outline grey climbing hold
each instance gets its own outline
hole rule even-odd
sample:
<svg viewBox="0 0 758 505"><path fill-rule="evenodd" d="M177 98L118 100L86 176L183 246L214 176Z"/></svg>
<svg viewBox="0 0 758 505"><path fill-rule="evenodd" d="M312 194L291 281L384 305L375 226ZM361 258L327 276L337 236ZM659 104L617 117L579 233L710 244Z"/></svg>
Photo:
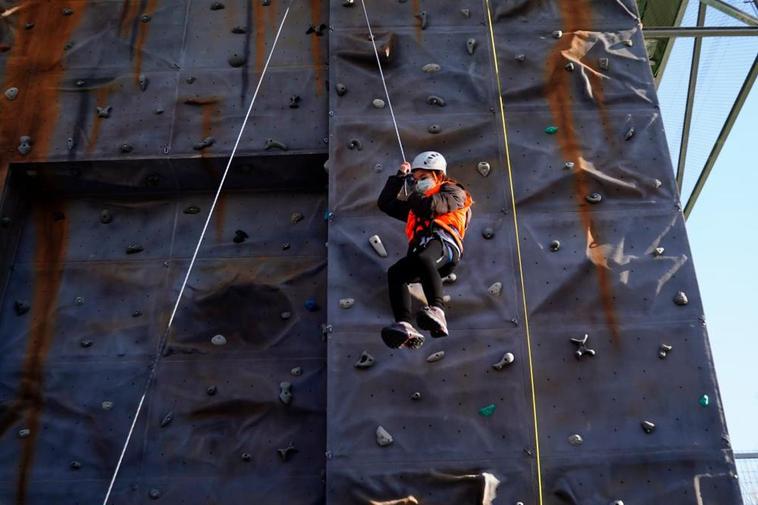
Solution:
<svg viewBox="0 0 758 505"><path fill-rule="evenodd" d="M442 98L438 96L434 95L430 95L429 97L428 95L426 102L430 105L434 105L438 106L443 107L446 105L446 101Z"/></svg>
<svg viewBox="0 0 758 505"><path fill-rule="evenodd" d="M14 303L14 310L17 316L20 316L26 314L31 309L30 305L26 302L20 300L16 300Z"/></svg>
<svg viewBox="0 0 758 505"><path fill-rule="evenodd" d="M121 144L119 148L121 153L125 153L123 154L129 153L133 151L133 146L129 144L125 143L123 144Z"/></svg>
<svg viewBox="0 0 758 505"><path fill-rule="evenodd" d="M301 97L298 95L291 95L289 99L289 108L299 108L299 105L301 101Z"/></svg>
<svg viewBox="0 0 758 505"><path fill-rule="evenodd" d="M216 10L220 10L225 8L225 6L223 3L216 1L211 4L210 9L215 11Z"/></svg>
<svg viewBox="0 0 758 505"><path fill-rule="evenodd" d="M503 356L500 361L492 365L492 368L499 371L504 369L507 366L511 364L515 361L515 356L510 352L506 352Z"/></svg>
<svg viewBox="0 0 758 505"><path fill-rule="evenodd" d="M213 385L208 387L207 386L206 393L209 396L214 396L217 392L217 386Z"/></svg>
<svg viewBox="0 0 758 505"><path fill-rule="evenodd" d="M145 23L149 23L151 20L152 19L150 15L144 14L140 17L141 22Z"/></svg>
<svg viewBox="0 0 758 505"><path fill-rule="evenodd" d="M575 66L573 62L568 62L564 67L565 70L571 72L575 69Z"/></svg>
<svg viewBox="0 0 758 505"><path fill-rule="evenodd" d="M75 83L75 84L77 87L81 87L85 86L86 82L87 81L81 80L77 80Z"/></svg>
<svg viewBox="0 0 758 505"><path fill-rule="evenodd" d="M636 132L634 127L632 127L628 129L624 136L625 140L628 141L632 138L633 138Z"/></svg>
<svg viewBox="0 0 758 505"><path fill-rule="evenodd" d="M552 32L552 37L556 39L559 39L563 36L563 32L560 30L556 30Z"/></svg>
<svg viewBox="0 0 758 505"><path fill-rule="evenodd" d="M284 250L289 250L291 246L290 243L283 243L281 247L283 251Z"/></svg>
<svg viewBox="0 0 758 505"><path fill-rule="evenodd" d="M74 302L75 305L80 306L84 305L85 301L84 297L80 296L76 296L78 297L75 297Z"/></svg>
<svg viewBox="0 0 758 505"><path fill-rule="evenodd" d="M443 359L445 355L445 351L440 351L430 354L426 359L427 363L431 363L439 361Z"/></svg>
<svg viewBox="0 0 758 505"><path fill-rule="evenodd" d="M665 251L666 250L662 247L656 247L653 251L653 256L654 256L658 257L663 255Z"/></svg>
<svg viewBox="0 0 758 505"><path fill-rule="evenodd" d="M294 446L291 441L288 446L284 448L276 449L282 461L285 462L289 460L291 456L298 452L298 451Z"/></svg>
<svg viewBox="0 0 758 505"><path fill-rule="evenodd" d="M113 220L113 216L109 209L102 209L100 213L100 222L103 224L108 224L112 222Z"/></svg>
<svg viewBox="0 0 758 505"><path fill-rule="evenodd" d="M351 308L354 304L355 300L352 298L344 298L339 300L339 304L340 308L344 309L348 309Z"/></svg>
<svg viewBox="0 0 758 505"><path fill-rule="evenodd" d="M568 437L568 441L570 444L574 446L578 446L583 444L583 438L578 434L573 434Z"/></svg>
<svg viewBox="0 0 758 505"><path fill-rule="evenodd" d="M596 355L596 350L592 349L587 346L589 335L585 334L582 338L572 338L569 340L577 346L577 350L575 351L575 355L577 359L582 359L585 355L592 357Z"/></svg>
<svg viewBox="0 0 758 505"><path fill-rule="evenodd" d="M228 64L233 67L237 68L243 66L246 62L246 58L244 54L233 53L227 60Z"/></svg>
<svg viewBox="0 0 758 505"><path fill-rule="evenodd" d="M64 7L62 10L62 14L65 16L69 16L73 14L74 12L72 8L68 7Z"/></svg>
<svg viewBox="0 0 758 505"><path fill-rule="evenodd" d="M486 177L490 174L491 168L490 164L485 161L481 161L483 162L479 162L477 166L477 170L481 176Z"/></svg>
<svg viewBox="0 0 758 505"><path fill-rule="evenodd" d="M344 0L342 5L345 7L353 7L354 5L354 0Z"/></svg>
<svg viewBox="0 0 758 505"><path fill-rule="evenodd" d="M83 339L81 340L80 341L80 346L83 348L88 348L92 346L93 345L93 341L88 339Z"/></svg>
<svg viewBox="0 0 758 505"><path fill-rule="evenodd" d="M379 173L380 172L383 170L383 166L382 163L379 162L375 164L374 167L375 172Z"/></svg>
<svg viewBox="0 0 758 505"><path fill-rule="evenodd" d="M435 134L440 133L441 129L441 127L440 126L436 124L433 124L428 127L429 134L430 133Z"/></svg>
<svg viewBox="0 0 758 505"><path fill-rule="evenodd" d="M502 283L498 281L494 283L488 287L488 293L492 296L500 296L500 295L502 291Z"/></svg>
<svg viewBox="0 0 758 505"><path fill-rule="evenodd" d="M232 28L231 32L235 34L245 34L247 31L245 27L240 26L236 26Z"/></svg>
<svg viewBox="0 0 758 505"><path fill-rule="evenodd" d="M26 22L24 26L25 29L28 30L32 29L35 25L35 23L31 22Z"/></svg>
<svg viewBox="0 0 758 505"><path fill-rule="evenodd" d="M271 138L267 138L265 141L264 146L264 150L268 150L270 149L277 148L284 151L287 151L288 149L287 145L281 142L275 140Z"/></svg>
<svg viewBox="0 0 758 505"><path fill-rule="evenodd" d="M133 318L141 317L142 316L142 312L138 310L134 311L131 314Z"/></svg>
<svg viewBox="0 0 758 505"><path fill-rule="evenodd" d="M149 491L149 497L154 500L157 500L159 497L160 499L161 494L160 490L154 488Z"/></svg>
<svg viewBox="0 0 758 505"><path fill-rule="evenodd" d="M415 401L418 401L422 399L422 394L419 392L415 392L411 394L410 398Z"/></svg>
<svg viewBox="0 0 758 505"><path fill-rule="evenodd" d="M172 423L174 416L173 412L168 412L163 418L160 423L160 427L165 427Z"/></svg>
<svg viewBox="0 0 758 505"><path fill-rule="evenodd" d="M596 192L593 192L585 197L586 201L591 204L596 204L601 202L603 198L601 194Z"/></svg>
<svg viewBox="0 0 758 505"><path fill-rule="evenodd" d="M427 28L428 24L428 13L425 11L420 11L419 13L414 16L419 19L420 19L421 24L420 25L421 29L423 30Z"/></svg>
<svg viewBox="0 0 758 505"><path fill-rule="evenodd" d="M422 71L428 73L435 73L440 71L442 67L438 64L434 63L430 63L428 64L427 64L422 67Z"/></svg>
<svg viewBox="0 0 758 505"><path fill-rule="evenodd" d="M377 254L381 257L387 257L388 254L382 242L380 237L378 235L374 235L369 238L369 242L372 247Z"/></svg>
<svg viewBox="0 0 758 505"><path fill-rule="evenodd" d="M556 252L559 251L561 246L560 241L556 240L553 240L550 244L550 246L549 247L552 252Z"/></svg>
<svg viewBox="0 0 758 505"><path fill-rule="evenodd" d="M683 306L688 304L688 298L684 292L682 291L678 291L680 292L677 292L673 299L674 303L680 306Z"/></svg>
<svg viewBox="0 0 758 505"><path fill-rule="evenodd" d="M385 107L385 103L384 100L377 98L372 101L373 108L381 109Z"/></svg>
<svg viewBox="0 0 758 505"><path fill-rule="evenodd" d="M360 357L354 365L355 368L362 369L367 369L371 367L375 364L375 358L371 354L366 351L363 351Z"/></svg>
<svg viewBox="0 0 758 505"><path fill-rule="evenodd" d="M111 401L104 401L101 403L101 407L102 409L107 411L112 409L114 405L115 404Z"/></svg>
<svg viewBox="0 0 758 505"><path fill-rule="evenodd" d="M24 155L28 154L31 150L31 146L32 142L31 137L27 136L21 136L19 140L19 144L17 149L20 154Z"/></svg>
<svg viewBox="0 0 758 505"><path fill-rule="evenodd" d="M211 343L214 345L218 346L222 346L226 344L227 340L225 336L220 334L215 334L211 339Z"/></svg>
<svg viewBox="0 0 758 505"><path fill-rule="evenodd" d="M241 230L237 230L236 229L234 239L233 237L233 242L239 244L244 242L249 236L245 231Z"/></svg>
<svg viewBox="0 0 758 505"><path fill-rule="evenodd" d="M599 58L599 68L602 70L607 71L609 68L609 59L607 58Z"/></svg>
<svg viewBox="0 0 758 505"><path fill-rule="evenodd" d="M563 166L564 169L572 170L575 166L575 163L571 161L566 161Z"/></svg>
<svg viewBox="0 0 758 505"><path fill-rule="evenodd" d="M66 140L67 149L68 151L72 151L74 149L75 145L74 139L70 137Z"/></svg>
<svg viewBox="0 0 758 505"><path fill-rule="evenodd" d="M292 224L296 224L304 219L304 215L299 212L295 212L291 214L290 221Z"/></svg>
<svg viewBox="0 0 758 505"><path fill-rule="evenodd" d="M81 463L75 460L73 461L71 461L69 467L73 470L77 470L81 469Z"/></svg>
<svg viewBox="0 0 758 505"><path fill-rule="evenodd" d="M31 434L31 430L27 428L23 428L18 430L17 435L20 438L26 438Z"/></svg>
<svg viewBox="0 0 758 505"><path fill-rule="evenodd" d="M194 150L202 150L211 146L215 143L215 138L211 136L209 136L194 144L193 147Z"/></svg>
<svg viewBox="0 0 758 505"><path fill-rule="evenodd" d="M385 447L390 445L395 441L388 431L380 425L376 430L376 440L377 444L381 447Z"/></svg>
<svg viewBox="0 0 758 505"><path fill-rule="evenodd" d="M142 252L144 249L143 245L138 244L134 243L136 244L130 244L126 249L126 254L134 254Z"/></svg>
<svg viewBox="0 0 758 505"><path fill-rule="evenodd" d="M515 61L522 63L525 62L526 58L525 54L519 54L514 57Z"/></svg>
<svg viewBox="0 0 758 505"><path fill-rule="evenodd" d="M477 45L478 44L476 39L474 38L469 38L466 43L466 48L469 55L473 55L476 49Z"/></svg>
<svg viewBox="0 0 758 505"><path fill-rule="evenodd" d="M159 115L163 114L164 113L164 109L159 107L154 110L154 114Z"/></svg>
<svg viewBox="0 0 758 505"><path fill-rule="evenodd" d="M280 388L279 399L283 404L288 405L292 402L293 397L292 390L292 384L288 382L280 382Z"/></svg>
<svg viewBox="0 0 758 505"><path fill-rule="evenodd" d="M338 82L335 86L336 91L338 96L344 96L347 92L347 87L343 84Z"/></svg>
<svg viewBox="0 0 758 505"><path fill-rule="evenodd" d="M247 452L242 452L244 453L241 453L240 457L243 461L248 462L252 460L252 458L251 454Z"/></svg>
<svg viewBox="0 0 758 505"><path fill-rule="evenodd" d="M466 8L464 8L460 10L460 11L463 16L470 19L471 13L470 9Z"/></svg>
<svg viewBox="0 0 758 505"><path fill-rule="evenodd" d="M442 282L445 284L455 283L457 279L457 275L454 273L450 273L450 274L443 278L442 277Z"/></svg>
<svg viewBox="0 0 758 505"><path fill-rule="evenodd" d="M112 106L107 106L103 107L96 107L97 112L97 116L101 118L109 118L112 110Z"/></svg>
<svg viewBox="0 0 758 505"><path fill-rule="evenodd" d="M482 233L483 238L487 239L488 240L493 238L494 236L494 229L490 227L485 227Z"/></svg>
<svg viewBox="0 0 758 505"><path fill-rule="evenodd" d="M200 208L196 206L192 205L185 208L183 211L184 214L193 215L197 214L200 212Z"/></svg>
<svg viewBox="0 0 758 505"><path fill-rule="evenodd" d="M656 425L652 422L648 420L644 420L640 423L642 428L645 433L650 434L656 429Z"/></svg>
<svg viewBox="0 0 758 505"><path fill-rule="evenodd" d="M138 84L140 89L144 92L147 88L149 84L149 79L144 75L146 74L140 74L138 77Z"/></svg>
<svg viewBox="0 0 758 505"><path fill-rule="evenodd" d="M357 139L351 139L348 144L348 149L353 150L357 149L358 151L362 150L362 146L361 142Z"/></svg>
<svg viewBox="0 0 758 505"><path fill-rule="evenodd" d="M262 0L262 5L265 6L269 6L271 4L271 0Z"/></svg>
<svg viewBox="0 0 758 505"><path fill-rule="evenodd" d="M668 353L672 351L673 347L671 345L665 344L661 344L659 347L659 351L658 356L660 359L664 359L667 357Z"/></svg>
<svg viewBox="0 0 758 505"><path fill-rule="evenodd" d="M290 370L290 374L293 376L301 376L303 372L302 369L302 367L295 367Z"/></svg>
<svg viewBox="0 0 758 505"><path fill-rule="evenodd" d="M291 318L293 313L286 311L280 314L280 318L283 320L287 320Z"/></svg>
<svg viewBox="0 0 758 505"><path fill-rule="evenodd" d="M18 95L19 91L18 88L14 87L10 87L4 92L5 98L10 101L12 101L16 99Z"/></svg>

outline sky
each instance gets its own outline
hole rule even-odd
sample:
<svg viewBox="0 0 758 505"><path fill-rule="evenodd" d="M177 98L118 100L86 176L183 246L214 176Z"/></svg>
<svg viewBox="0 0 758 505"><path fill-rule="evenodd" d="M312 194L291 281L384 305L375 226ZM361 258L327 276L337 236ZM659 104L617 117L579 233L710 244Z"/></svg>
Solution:
<svg viewBox="0 0 758 505"><path fill-rule="evenodd" d="M687 223L688 234L706 318L710 342L730 437L735 452L758 452L758 317L758 153L758 86L754 86ZM682 196L683 205L690 193L758 50L758 37L734 37L730 38L704 38ZM662 116L674 168L677 164L688 82L693 39L681 39L675 45L658 92ZM739 22L709 7L705 26L740 26ZM682 26L696 25L697 1L690 0ZM741 0L728 0L732 5L757 15L755 9Z"/></svg>

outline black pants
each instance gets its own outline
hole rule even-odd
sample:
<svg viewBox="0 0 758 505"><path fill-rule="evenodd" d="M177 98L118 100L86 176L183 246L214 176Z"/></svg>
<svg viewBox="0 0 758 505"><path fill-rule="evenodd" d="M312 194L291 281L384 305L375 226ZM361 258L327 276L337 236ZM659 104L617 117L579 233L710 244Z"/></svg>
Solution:
<svg viewBox="0 0 758 505"><path fill-rule="evenodd" d="M430 305L445 309L443 298L442 277L450 274L460 260L456 250L443 242L438 237L427 243L423 249L414 253L412 251L389 268L388 273L389 295L395 321L401 321L412 322L412 302L408 284L420 281L427 301Z"/></svg>

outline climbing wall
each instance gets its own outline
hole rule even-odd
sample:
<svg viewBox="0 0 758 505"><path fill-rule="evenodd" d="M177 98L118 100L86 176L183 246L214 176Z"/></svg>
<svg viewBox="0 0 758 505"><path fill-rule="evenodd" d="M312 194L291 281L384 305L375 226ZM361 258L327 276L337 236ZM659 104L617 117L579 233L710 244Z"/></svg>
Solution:
<svg viewBox="0 0 758 505"><path fill-rule="evenodd" d="M448 159L448 173L469 188L475 200L474 215L456 282L448 285L450 338L428 341L421 351L389 351L378 340L380 328L391 321L385 270L406 252L402 224L378 212L376 198L388 175L394 174L402 160L388 109L374 99L385 99L360 2L331 3L330 183L327 438L327 496L330 503L491 503L513 504L741 503L707 339L704 319L653 83L633 1L538 1L496 0L488 2L366 2L408 160L423 150L440 150ZM390 254L380 258L368 241L376 233ZM355 367L363 352L375 359L371 368ZM516 359L501 369L492 366L508 352Z"/></svg>

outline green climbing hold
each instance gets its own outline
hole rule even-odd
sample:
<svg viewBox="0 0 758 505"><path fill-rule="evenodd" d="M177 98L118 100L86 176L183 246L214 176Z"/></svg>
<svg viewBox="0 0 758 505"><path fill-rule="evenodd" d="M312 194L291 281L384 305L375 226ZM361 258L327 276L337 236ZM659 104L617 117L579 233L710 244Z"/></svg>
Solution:
<svg viewBox="0 0 758 505"><path fill-rule="evenodd" d="M710 397L706 394L704 394L699 398L698 402L702 407L706 407L709 406L710 402Z"/></svg>
<svg viewBox="0 0 758 505"><path fill-rule="evenodd" d="M496 404L489 404L479 409L479 414L486 417L492 416L496 408Z"/></svg>
<svg viewBox="0 0 758 505"><path fill-rule="evenodd" d="M558 127L556 126L549 126L545 128L544 132L551 135L557 133L558 129Z"/></svg>

